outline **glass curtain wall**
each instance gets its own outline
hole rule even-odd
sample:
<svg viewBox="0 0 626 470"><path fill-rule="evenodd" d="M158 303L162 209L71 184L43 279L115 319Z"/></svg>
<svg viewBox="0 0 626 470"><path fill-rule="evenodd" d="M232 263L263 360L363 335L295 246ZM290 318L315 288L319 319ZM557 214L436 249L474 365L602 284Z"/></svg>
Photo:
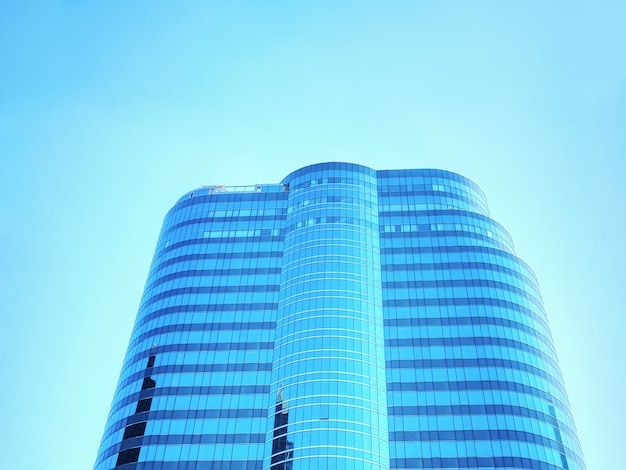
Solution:
<svg viewBox="0 0 626 470"><path fill-rule="evenodd" d="M585 470L584 462L537 283L532 270L516 256L511 238L504 228L490 218L484 194L473 182L459 175L441 170L375 170L347 163L323 163L299 169L277 184L232 187L207 185L184 195L166 215L112 404L94 470L315 470L494 469Z"/></svg>
<svg viewBox="0 0 626 470"><path fill-rule="evenodd" d="M484 195L474 183L458 175L438 170L397 170L378 172L381 234L381 252L386 340L391 466L396 469L432 468L582 469L584 465L535 276L528 266L515 256L511 238L501 226L489 218Z"/></svg>
<svg viewBox="0 0 626 470"><path fill-rule="evenodd" d="M201 188L184 196L166 216L163 225L94 470L122 469L127 470L259 470L263 464L274 342L275 315L278 302L282 256L282 244L287 194L281 184L255 187L251 192L230 192L224 187Z"/></svg>
<svg viewBox="0 0 626 470"><path fill-rule="evenodd" d="M274 436L282 430L286 437L285 446L275 446L265 468L273 470L282 469L281 462L290 458L293 470L336 469L389 469L387 414L379 250L378 204L375 172L367 168L346 164L320 164L295 172L284 180L291 187L288 201L280 295L276 329L275 358L271 398L279 405L270 421L275 424Z"/></svg>

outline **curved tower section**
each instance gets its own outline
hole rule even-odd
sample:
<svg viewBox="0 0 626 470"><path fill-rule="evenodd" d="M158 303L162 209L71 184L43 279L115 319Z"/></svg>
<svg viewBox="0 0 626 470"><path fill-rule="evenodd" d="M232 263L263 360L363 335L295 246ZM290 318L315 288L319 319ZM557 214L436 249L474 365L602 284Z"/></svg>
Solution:
<svg viewBox="0 0 626 470"><path fill-rule="evenodd" d="M270 416L272 448L264 466L267 470L292 469L389 469L384 342L379 250L378 197L375 171L365 167L342 163L329 163L310 166L294 172L282 181L290 187L287 211L280 293L276 327L273 374L270 401L277 403ZM275 445L282 436L284 445Z"/></svg>
<svg viewBox="0 0 626 470"><path fill-rule="evenodd" d="M535 276L528 266L515 256L510 235L489 217L484 195L474 183L459 175L439 170L393 170L378 172L382 280L385 318L391 467L397 469L514 469L579 470L585 467Z"/></svg>
<svg viewBox="0 0 626 470"><path fill-rule="evenodd" d="M247 187L212 186L200 188L183 196L165 217L94 470L261 470L263 463L272 364L275 319L280 283L283 229L288 194L282 185L258 185Z"/></svg>

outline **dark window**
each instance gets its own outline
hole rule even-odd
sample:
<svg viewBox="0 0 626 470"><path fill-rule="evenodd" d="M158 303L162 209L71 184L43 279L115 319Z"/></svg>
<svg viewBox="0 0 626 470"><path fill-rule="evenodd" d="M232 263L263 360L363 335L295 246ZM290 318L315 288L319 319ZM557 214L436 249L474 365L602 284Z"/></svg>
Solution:
<svg viewBox="0 0 626 470"><path fill-rule="evenodd" d="M140 400L137 404L136 413L139 413L149 411L151 406L152 398L145 398Z"/></svg>
<svg viewBox="0 0 626 470"><path fill-rule="evenodd" d="M116 467L129 463L138 462L139 455L140 449L139 447L135 448L129 449L123 451L118 454L118 458L116 463Z"/></svg>
<svg viewBox="0 0 626 470"><path fill-rule="evenodd" d="M145 390L155 388L156 384L156 382L152 379L149 377L145 377L143 381L142 388L141 390Z"/></svg>
<svg viewBox="0 0 626 470"><path fill-rule="evenodd" d="M139 437L144 435L147 423L145 421L143 422L137 423L127 426L124 433L122 441L130 438Z"/></svg>

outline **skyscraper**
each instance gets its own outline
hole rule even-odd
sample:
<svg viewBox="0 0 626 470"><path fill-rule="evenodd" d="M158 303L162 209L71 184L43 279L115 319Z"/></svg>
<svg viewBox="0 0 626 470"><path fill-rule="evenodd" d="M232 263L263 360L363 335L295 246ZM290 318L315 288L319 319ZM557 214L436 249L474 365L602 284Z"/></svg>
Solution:
<svg viewBox="0 0 626 470"><path fill-rule="evenodd" d="M376 170L348 163L323 163L299 169L276 184L242 187L206 186L184 195L166 214L94 470L124 470L503 469L579 470L585 467L536 280L530 268L514 254L512 241L505 229L489 217L485 196L474 183L459 175L441 170Z"/></svg>

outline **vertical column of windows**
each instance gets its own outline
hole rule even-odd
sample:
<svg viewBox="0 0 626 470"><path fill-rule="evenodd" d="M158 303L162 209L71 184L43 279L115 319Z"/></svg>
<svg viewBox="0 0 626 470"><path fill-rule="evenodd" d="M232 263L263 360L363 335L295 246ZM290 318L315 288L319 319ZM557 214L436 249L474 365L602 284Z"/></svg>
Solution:
<svg viewBox="0 0 626 470"><path fill-rule="evenodd" d="M388 469L388 441L380 274L376 184L371 169L363 173L345 166L329 164L311 167L288 178L292 189L289 201L281 289L276 331L275 357L269 421L273 431L267 435L270 458L265 460L265 468L272 470L287 468L298 470L323 468L342 469Z"/></svg>

